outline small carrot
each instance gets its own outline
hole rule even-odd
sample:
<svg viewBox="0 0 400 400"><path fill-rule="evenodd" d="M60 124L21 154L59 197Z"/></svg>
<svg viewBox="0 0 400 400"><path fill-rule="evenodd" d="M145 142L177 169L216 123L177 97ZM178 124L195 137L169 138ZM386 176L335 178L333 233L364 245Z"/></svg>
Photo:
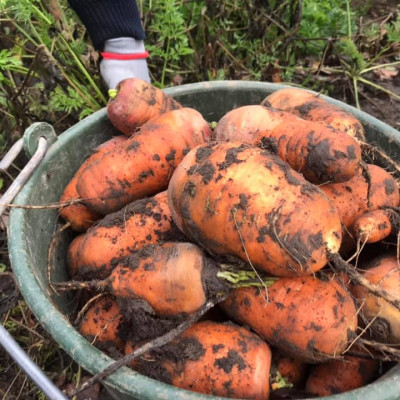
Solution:
<svg viewBox="0 0 400 400"><path fill-rule="evenodd" d="M166 112L182 108L180 104L161 90L150 83L137 78L129 78L120 82L117 86L116 91L107 104L107 111L109 120L119 131L128 136L132 135L136 129L148 121Z"/></svg>
<svg viewBox="0 0 400 400"><path fill-rule="evenodd" d="M77 330L89 341L97 347L101 349L108 350L116 349L120 351L125 347L125 341L122 334L124 323L124 317L114 297L110 295L105 295L98 299L89 309L85 314Z"/></svg>
<svg viewBox="0 0 400 400"><path fill-rule="evenodd" d="M367 243L375 243L380 241L384 239L389 236L392 232L393 228L391 217L392 211L387 209L378 209L366 213L358 217L354 222L352 226L352 231L354 236L356 240Z"/></svg>
<svg viewBox="0 0 400 400"><path fill-rule="evenodd" d="M331 396L337 394L342 393L356 389L366 385L372 381L378 370L379 366L379 361L377 360L360 358L346 355L342 360L331 360L325 363L314 366L307 379L305 386L306 392L312 395L321 396Z"/></svg>
<svg viewBox="0 0 400 400"><path fill-rule="evenodd" d="M300 388L304 382L307 374L308 366L303 360L285 355L277 349L273 347L272 352L271 377L270 376L272 390L276 390L289 388Z"/></svg>
<svg viewBox="0 0 400 400"><path fill-rule="evenodd" d="M376 339L385 343L391 343L400 344L400 311L384 299L369 292L367 288L358 284L354 284L351 290L361 309L361 319L364 324L368 325L368 332ZM384 292L388 293L395 298L400 300L400 273L399 262L396 255L391 253L387 254L382 254L369 262L359 266L364 270L363 275L371 284L376 285Z"/></svg>

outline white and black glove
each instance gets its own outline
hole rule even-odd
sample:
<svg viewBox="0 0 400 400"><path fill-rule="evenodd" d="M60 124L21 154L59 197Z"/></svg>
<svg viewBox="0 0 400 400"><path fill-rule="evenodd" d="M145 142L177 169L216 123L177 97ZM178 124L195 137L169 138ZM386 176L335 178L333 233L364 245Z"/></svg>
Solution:
<svg viewBox="0 0 400 400"><path fill-rule="evenodd" d="M150 78L147 63L148 52L145 49L144 42L130 37L122 37L107 40L104 45L104 49L101 53L102 59L100 62L100 73L108 89L114 89L121 80L134 77L150 82Z"/></svg>

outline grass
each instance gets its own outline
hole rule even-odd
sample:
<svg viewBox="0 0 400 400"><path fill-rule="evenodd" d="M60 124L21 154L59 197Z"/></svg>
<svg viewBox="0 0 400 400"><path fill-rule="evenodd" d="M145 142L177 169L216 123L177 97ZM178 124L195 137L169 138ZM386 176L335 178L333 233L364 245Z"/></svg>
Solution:
<svg viewBox="0 0 400 400"><path fill-rule="evenodd" d="M373 76L378 70L388 75L400 69L400 13L386 11L377 16L369 17L373 2L363 2L363 6L356 9L349 0L262 1L258 0L213 2L208 0L190 2L179 0L137 0L148 39L146 44L151 56L149 66L153 83L159 87L209 80L225 80L240 79L289 83L310 88L346 101L361 109L367 103L375 104L377 98L400 100L399 94ZM99 56L92 47L85 29L64 0L0 0L0 131L0 153L4 153L34 121L45 121L51 123L58 134L106 104L107 92L103 86L98 71ZM2 314L2 322L32 358L61 386L78 383L84 374L65 354L40 326L22 299ZM14 399L39 399L44 397L15 365L4 352L0 350L0 398ZM0 279L9 269L6 236L3 230L0 249ZM1 179L0 184L6 187L25 161L23 157L14 164L15 168Z"/></svg>

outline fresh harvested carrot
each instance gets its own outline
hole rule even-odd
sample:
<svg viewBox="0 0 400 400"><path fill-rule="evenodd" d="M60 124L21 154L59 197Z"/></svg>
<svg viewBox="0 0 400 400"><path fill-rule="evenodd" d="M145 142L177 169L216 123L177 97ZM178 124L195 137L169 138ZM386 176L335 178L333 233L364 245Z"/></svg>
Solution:
<svg viewBox="0 0 400 400"><path fill-rule="evenodd" d="M235 289L227 299L220 304L224 311L235 321L247 325L263 337L271 346L275 346L283 352L291 356L310 362L317 362L340 356L355 335L357 327L357 314L355 304L349 292L333 280L329 281L322 281L313 277L298 277L296 278L282 278L272 283L266 288L256 288L252 287Z"/></svg>
<svg viewBox="0 0 400 400"><path fill-rule="evenodd" d="M378 370L379 366L379 361L371 359L367 359L349 356L344 356L344 360L332 360L325 363L314 366L306 381L305 388L306 392L312 395L321 396L329 396L353 390L364 386L371 382Z"/></svg>
<svg viewBox="0 0 400 400"><path fill-rule="evenodd" d="M107 152L127 139L127 137L122 135L114 137L97 147L93 153L87 158L75 174L64 190L64 191L60 199L61 204L70 202L72 200L79 200L80 198L76 188L77 182L84 169L98 160ZM59 211L62 218L70 223L72 229L78 232L85 232L96 221L102 217L100 214L89 208L84 203L79 203L61 207Z"/></svg>
<svg viewBox="0 0 400 400"><path fill-rule="evenodd" d="M351 136L360 140L365 141L365 135L363 126L354 115L335 105L326 101L317 93L302 89L294 88L287 88L276 91L265 98L262 104L270 107L292 113L306 120L318 122L322 122L338 130L346 132Z"/></svg>
<svg viewBox="0 0 400 400"><path fill-rule="evenodd" d="M148 245L179 238L179 231L172 220L167 201L167 192L165 191L151 197L135 201L121 210L104 217L86 233L75 238L70 245L67 255L67 264L70 277L75 279L90 278L104 278L109 275L118 259L128 255Z"/></svg>
<svg viewBox="0 0 400 400"><path fill-rule="evenodd" d="M136 129L148 121L166 112L182 108L180 104L172 98L166 94L160 89L147 82L137 78L129 78L120 82L116 89L117 93L112 96L107 105L107 111L110 122L121 132L128 136L132 135Z"/></svg>
<svg viewBox="0 0 400 400"><path fill-rule="evenodd" d="M374 210L384 207L397 207L400 201L399 188L394 178L384 169L376 165L368 164L367 167L369 178L360 173L348 181L341 183L333 183L319 186L326 193L340 213L341 219L346 229L350 230L356 219L365 213Z"/></svg>
<svg viewBox="0 0 400 400"><path fill-rule="evenodd" d="M249 105L234 109L223 116L216 126L214 134L217 141L239 141L267 148L276 154L290 165L295 170L302 173L306 179L314 183L339 182L347 181L358 172L361 159L361 147L356 141L344 132L337 131L323 124L301 119L289 113L272 109L259 105Z"/></svg>
<svg viewBox="0 0 400 400"><path fill-rule="evenodd" d="M110 295L106 295L99 298L89 309L85 314L78 328L79 332L89 341L97 347L101 349L108 350L116 349L120 351L125 347L125 341L122 334L125 322L123 315L114 297Z"/></svg>
<svg viewBox="0 0 400 400"><path fill-rule="evenodd" d="M277 349L272 349L271 378L270 376L271 384L271 389L274 391L283 389L298 388L304 383L308 369L308 365L303 360L285 355Z"/></svg>
<svg viewBox="0 0 400 400"><path fill-rule="evenodd" d="M211 128L198 111L190 108L184 108L166 113L142 126L138 132L121 145L107 153L97 163L93 164L84 170L77 183L77 190L88 206L100 213L105 215L118 210L133 201L144 197L153 195L167 188L169 179L174 170L188 151L197 145L207 142L211 136Z"/></svg>
<svg viewBox="0 0 400 400"><path fill-rule="evenodd" d="M339 214L328 199L319 188L305 180L302 175L294 171L278 157L265 150L253 146L235 142L224 142L214 145L200 146L189 152L173 174L168 190L169 204L172 216L177 225L187 237L215 254L235 256L259 269L276 276L288 276L309 275L325 266L329 256L339 251L341 240L341 226Z"/></svg>
<svg viewBox="0 0 400 400"><path fill-rule="evenodd" d="M361 318L364 324L368 324L368 332L376 339L385 343L391 343L400 344L400 311L384 299L369 292L368 289L360 285L354 285L352 289L352 293L360 305L361 309ZM371 283L378 286L382 290L387 293L400 300L400 273L399 262L395 254L383 254L370 262L360 266L364 269L363 276Z"/></svg>
<svg viewBox="0 0 400 400"><path fill-rule="evenodd" d="M100 292L109 293L120 299L140 300L148 303L157 316L176 318L193 313L200 309L208 299L212 299L222 292L229 291L230 287L227 282L217 276L221 266L212 260L205 257L204 253L196 245L189 243L181 243L168 242L158 245L150 245L129 256L121 259L116 265L111 273L106 279L78 282L72 282L52 284L59 288L69 289L94 288Z"/></svg>
<svg viewBox="0 0 400 400"><path fill-rule="evenodd" d="M200 393L231 398L267 400L269 396L269 374L271 362L271 352L268 345L258 336L244 328L231 324L224 324L207 321L203 321L193 325L174 341L134 362L132 367L139 372L150 377L181 388ZM127 344L125 353L130 353L133 345Z"/></svg>
<svg viewBox="0 0 400 400"><path fill-rule="evenodd" d="M364 243L375 243L380 241L384 239L390 235L392 231L393 227L391 220L391 215L392 211L385 209L378 209L366 213L358 217L355 221L352 226L353 236L358 240Z"/></svg>

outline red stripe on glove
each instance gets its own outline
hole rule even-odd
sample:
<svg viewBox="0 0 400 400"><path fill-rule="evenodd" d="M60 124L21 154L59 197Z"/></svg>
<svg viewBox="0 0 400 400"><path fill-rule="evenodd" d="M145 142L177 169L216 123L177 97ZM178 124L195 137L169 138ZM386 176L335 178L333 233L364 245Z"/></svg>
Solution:
<svg viewBox="0 0 400 400"><path fill-rule="evenodd" d="M150 52L146 51L141 53L127 54L116 53L106 52L100 52L101 56L105 59L124 60L132 60L145 59L149 57L149 53Z"/></svg>

